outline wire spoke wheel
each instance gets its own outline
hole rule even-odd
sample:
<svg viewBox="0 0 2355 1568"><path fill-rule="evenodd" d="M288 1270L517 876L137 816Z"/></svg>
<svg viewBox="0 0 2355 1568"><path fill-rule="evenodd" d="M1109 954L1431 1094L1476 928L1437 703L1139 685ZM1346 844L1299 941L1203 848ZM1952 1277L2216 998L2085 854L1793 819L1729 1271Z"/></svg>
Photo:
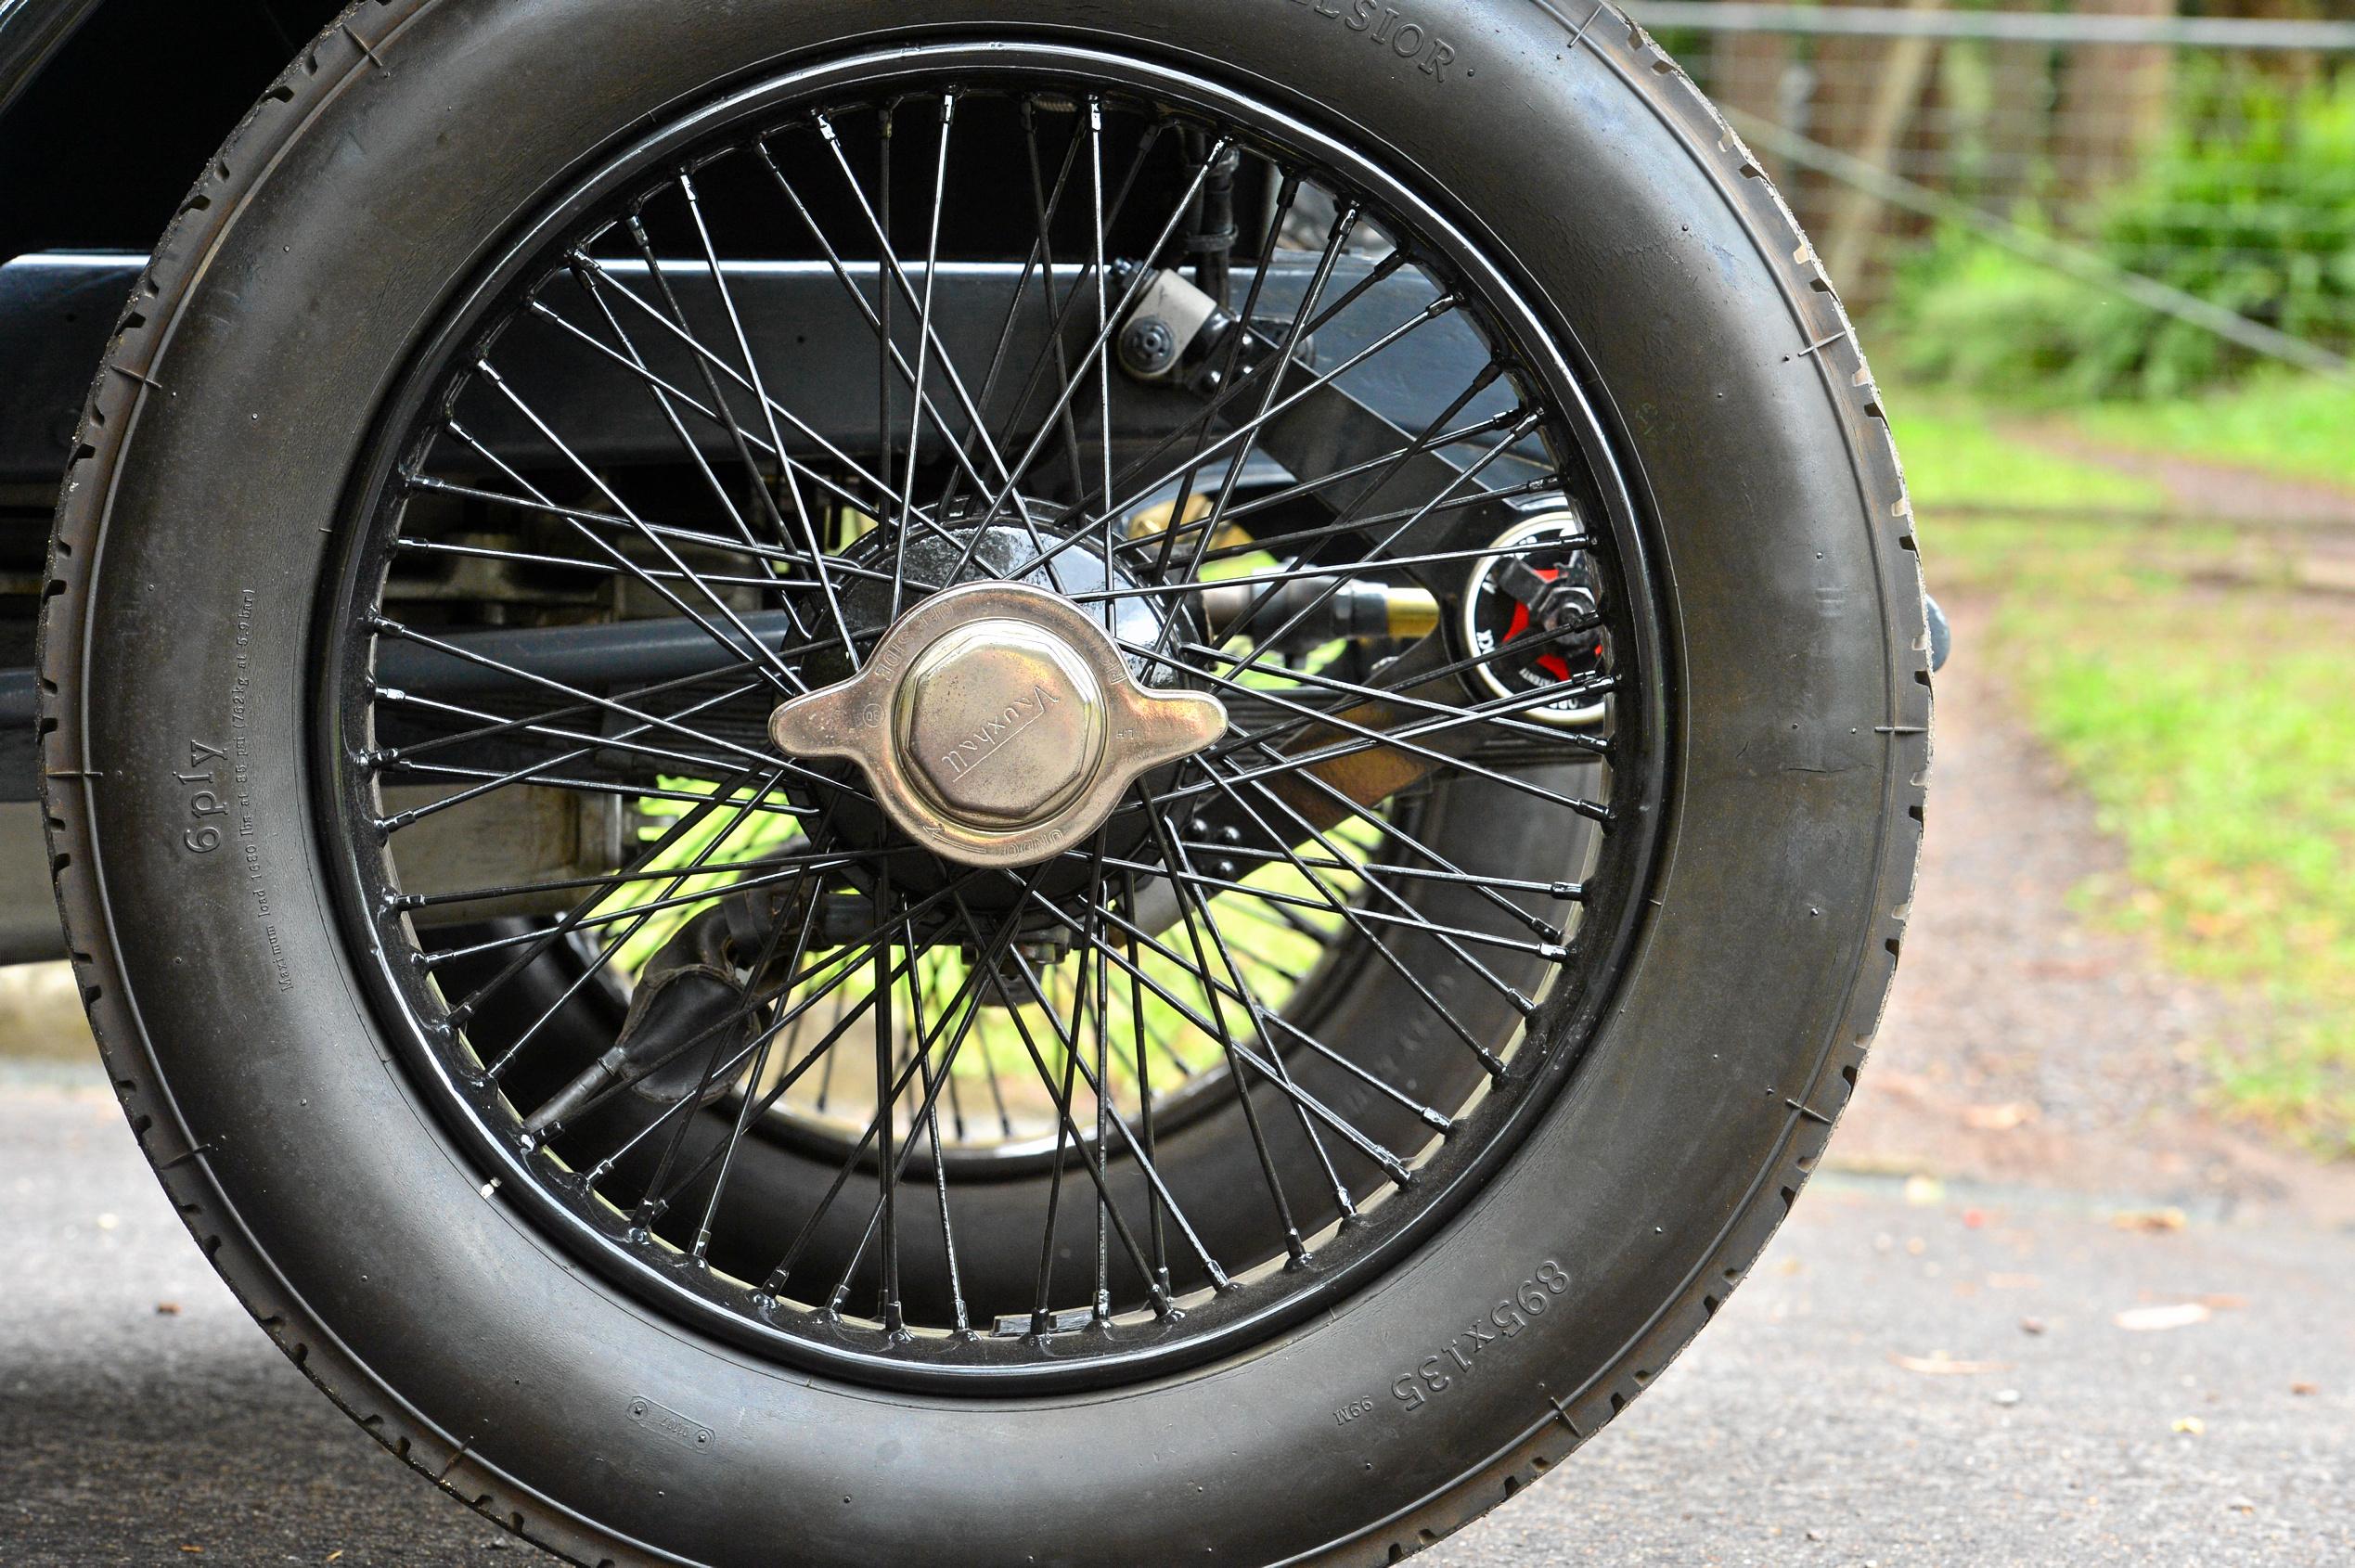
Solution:
<svg viewBox="0 0 2355 1568"><path fill-rule="evenodd" d="M896 67L813 102L755 90L601 168L517 248L414 370L328 654L344 756L332 812L409 1036L499 1166L616 1272L775 1352L890 1379L1120 1376L1270 1331L1405 1241L1473 1187L1575 1054L1577 1005L1605 990L1628 895L1642 876L1648 603L1576 394L1533 353L1512 287L1424 204L1251 100L1198 91L1176 101L1102 60L1087 71ZM585 873L489 884L433 847L522 790L594 796L621 855ZM1019 659L1038 598L1062 606L1135 700L1209 715L1125 784L1092 756L1134 726ZM852 767L765 734L833 688L887 755ZM920 623L990 584L1007 609L955 647ZM1096 808L1057 814L1058 791L1092 778ZM809 377L809 340L860 359ZM1371 992L1392 1012L1371 1038L1352 1018ZM984 231L966 187L1017 208ZM1239 204L1265 243L1234 254Z"/></svg>
<svg viewBox="0 0 2355 1568"><path fill-rule="evenodd" d="M361 1L257 105L159 242L84 420L45 578L39 696L43 812L76 975L131 1125L208 1256L286 1351L390 1448L507 1527L584 1562L1395 1562L1534 1480L1635 1398L1725 1300L1818 1163L1875 1023L1904 932L1927 772L1928 638L1904 494L1866 368L1811 251L1739 142L1632 23L1491 0L1370 7L1069 1Z"/></svg>

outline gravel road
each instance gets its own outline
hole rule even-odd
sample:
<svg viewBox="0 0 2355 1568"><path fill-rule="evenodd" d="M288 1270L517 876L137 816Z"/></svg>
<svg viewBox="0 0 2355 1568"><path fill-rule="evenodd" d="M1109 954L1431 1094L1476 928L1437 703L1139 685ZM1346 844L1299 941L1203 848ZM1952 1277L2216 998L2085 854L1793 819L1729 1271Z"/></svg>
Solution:
<svg viewBox="0 0 2355 1568"><path fill-rule="evenodd" d="M1912 1187L1834 1174L1813 1188L1751 1279L1671 1373L1569 1464L1423 1559L1436 1568L1518 1568L1567 1563L2342 1563L2355 1560L2355 1350L2344 1306L2355 1291L2355 1235L2281 1221L2190 1222L2180 1231L2121 1230L2094 1204L2037 1189ZM0 1305L0 1562L20 1568L203 1562L228 1564L525 1564L537 1555L504 1539L369 1442L286 1363L212 1276L161 1197L103 1092L0 1086L0 1222L17 1254ZM2118 1312L2190 1304L2207 1320L2170 1330L2121 1329Z"/></svg>

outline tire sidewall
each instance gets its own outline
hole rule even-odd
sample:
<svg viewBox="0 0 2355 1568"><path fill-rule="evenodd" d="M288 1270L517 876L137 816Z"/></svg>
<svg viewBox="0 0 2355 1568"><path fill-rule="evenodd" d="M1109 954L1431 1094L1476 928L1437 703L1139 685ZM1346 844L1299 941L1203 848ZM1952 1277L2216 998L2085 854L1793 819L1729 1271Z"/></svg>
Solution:
<svg viewBox="0 0 2355 1568"><path fill-rule="evenodd" d="M1919 724L1911 559L1893 559L1894 483L1830 354L1806 354L1828 302L1741 193L1741 161L1667 112L1615 15L1596 24L1617 46L1578 48L1541 8L1443 0L1413 7L1427 45L1403 56L1335 0L1174 0L1114 22L1087 0L1031 0L1023 15L1042 33L1146 50L1343 130L1486 220L1485 240L1523 262L1641 478L1658 582L1672 585L1674 813L1650 922L1580 1072L1507 1170L1417 1256L1318 1323L1229 1363L1117 1395L956 1405L821 1382L704 1340L605 1290L493 1194L426 1113L374 1022L313 822L311 647L343 491L378 405L461 278L593 148L732 77L876 38L872 6L552 0L512 7L446 1L357 7L373 58L311 57L329 78L258 109L245 154L159 257L131 336L145 379L98 432L65 501L71 603L48 765L97 776L56 800L62 896L111 1060L150 1080L207 1185L223 1264L251 1304L332 1346L348 1406L391 1397L418 1430L616 1549L720 1562L766 1558L789 1540L806 1561L1279 1561L1345 1540L1378 1557L1385 1522L1547 1439L1565 1448L1650 1377L1761 1242L1828 1127L1893 957L1917 768L1891 734ZM994 7L933 0L891 13L947 30L992 23ZM1252 59L1282 61L1282 83L1246 78Z"/></svg>

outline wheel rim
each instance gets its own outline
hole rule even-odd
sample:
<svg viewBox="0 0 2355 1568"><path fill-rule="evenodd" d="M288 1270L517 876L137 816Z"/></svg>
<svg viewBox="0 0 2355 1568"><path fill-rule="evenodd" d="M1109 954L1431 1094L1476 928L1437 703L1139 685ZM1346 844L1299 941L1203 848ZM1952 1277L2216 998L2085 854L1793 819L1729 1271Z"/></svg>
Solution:
<svg viewBox="0 0 2355 1568"><path fill-rule="evenodd" d="M705 107L597 164L463 291L385 409L373 463L354 485L340 590L323 626L321 820L387 1030L483 1177L619 1285L688 1322L797 1365L896 1387L1063 1389L1133 1380L1245 1346L1374 1277L1488 1180L1569 1073L1628 950L1660 818L1658 643L1640 536L1602 429L1525 294L1431 202L1278 108L1130 59L1028 45L908 50L768 81ZM1124 176L1173 144L1190 179L1224 138L1298 176L1274 185L1311 275L1289 329L1343 330L1351 279L1383 270L1345 241L1370 233L1480 338L1505 410L1450 394L1414 439L1468 469L1460 499L1565 508L1581 519L1606 658L1583 672L1576 728L1498 684L1409 707L1408 737L1474 728L1506 765L1449 753L1412 789L1321 825L1267 790L1370 738L1332 726L1406 637L1324 656L1214 631L1160 608L1141 628L1111 623L1222 572L1255 596L1357 569L1435 599L1447 675L1474 670L1470 611L1500 557L1452 539L1396 567L1378 544L1396 517L1340 510L1305 539L1283 503L1335 471L1259 477L1197 431L1173 490L1123 436L1110 344L1087 366L1032 368L1105 405L1094 443L1050 420L932 453L904 436L919 418L971 435L949 405L989 407L998 371L958 363L925 315L958 135L1010 109L1035 158L1021 185L1051 221L1021 287L1059 267L1096 341L1116 314L1115 234ZM1141 680L1259 705L1216 746L1144 779L1080 849L1013 872L947 864L859 819L860 781L750 743L722 721L825 684L897 618L856 623L835 574L904 605L947 584L908 574L909 541L951 539L986 563L998 511L1014 512L1049 585L1096 606ZM761 382L759 350L727 297L730 209L709 195L728 161L755 163L850 292L849 236L802 192L829 179L866 218L879 430L902 438L775 463L799 414ZM518 1064L614 1047L625 995L688 919L751 887L799 891L800 904L727 955L752 972L749 1035L714 1034L690 1094L640 1127L536 1126ZM482 649L463 614L568 623L564 595L592 576L627 583L642 619L705 636L727 667L597 693L492 654L466 654L508 689L458 701L391 686L394 647ZM565 912L491 933L443 922L488 906L403 837L524 786L611 801L649 816L616 868L530 889ZM599 368L674 421L725 428L740 466L680 455L705 490L699 518L632 505L624 473L579 454L498 368L527 331L601 338ZM1046 1188L1035 1294L1021 1311L974 1311L957 1267L959 1206L1015 1177ZM867 1218L847 1252L813 1219L766 1274L731 1252L728 1189L772 1149L834 1168L819 1210ZM1431 825L1499 801L1595 833L1574 864L1480 866L1436 847ZM1391 1028L1447 1038L1474 1068L1422 1091L1385 1077L1386 1041L1327 1037L1371 983L1422 1004ZM1221 1140L1264 1186L1258 1231L1204 1224L1162 1140ZM502 571L504 588L438 622L392 598L418 559ZM701 318L664 290L676 258L703 258L720 313ZM1410 1133L1376 1137L1306 1086L1344 1083ZM475 411L504 405L539 442L482 432ZM527 972L541 983L528 1021L491 1022ZM1285 259L1274 249L1234 278L1248 302ZM667 313L678 358L663 376L646 346ZM744 616L781 607L797 635L762 639ZM541 964L562 951L577 965L550 999ZM1098 241L1075 261L1063 247L1077 211ZM562 580L544 603L512 588L533 572ZM888 177L931 219L904 230ZM1225 814L1216 842L1193 836L1206 802ZM1467 1023L1470 991L1512 1025ZM898 315L897 359L872 323ZM1145 918L1155 887L1178 918Z"/></svg>

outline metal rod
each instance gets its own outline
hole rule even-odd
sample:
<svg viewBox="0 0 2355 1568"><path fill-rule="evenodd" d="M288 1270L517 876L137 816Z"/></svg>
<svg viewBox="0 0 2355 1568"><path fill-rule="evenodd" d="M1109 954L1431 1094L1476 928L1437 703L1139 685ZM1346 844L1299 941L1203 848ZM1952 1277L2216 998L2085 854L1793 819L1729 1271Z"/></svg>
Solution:
<svg viewBox="0 0 2355 1568"><path fill-rule="evenodd" d="M1624 8L1647 28L1742 33L1758 32L2091 45L2151 45L2271 51L2355 51L2355 22L2237 19L2072 15L2028 12L1974 12L1744 3L1736 0L1624 0Z"/></svg>
<svg viewBox="0 0 2355 1568"><path fill-rule="evenodd" d="M2040 263L2116 290L2145 307L2196 326L2258 353L2342 381L2355 379L2355 366L2344 356L2242 315L2157 279L2119 267L2090 250L2035 231L1740 110L1727 107L1725 114L1744 137L1782 158L1869 190L1884 200L1929 217L1966 225L1992 242Z"/></svg>

